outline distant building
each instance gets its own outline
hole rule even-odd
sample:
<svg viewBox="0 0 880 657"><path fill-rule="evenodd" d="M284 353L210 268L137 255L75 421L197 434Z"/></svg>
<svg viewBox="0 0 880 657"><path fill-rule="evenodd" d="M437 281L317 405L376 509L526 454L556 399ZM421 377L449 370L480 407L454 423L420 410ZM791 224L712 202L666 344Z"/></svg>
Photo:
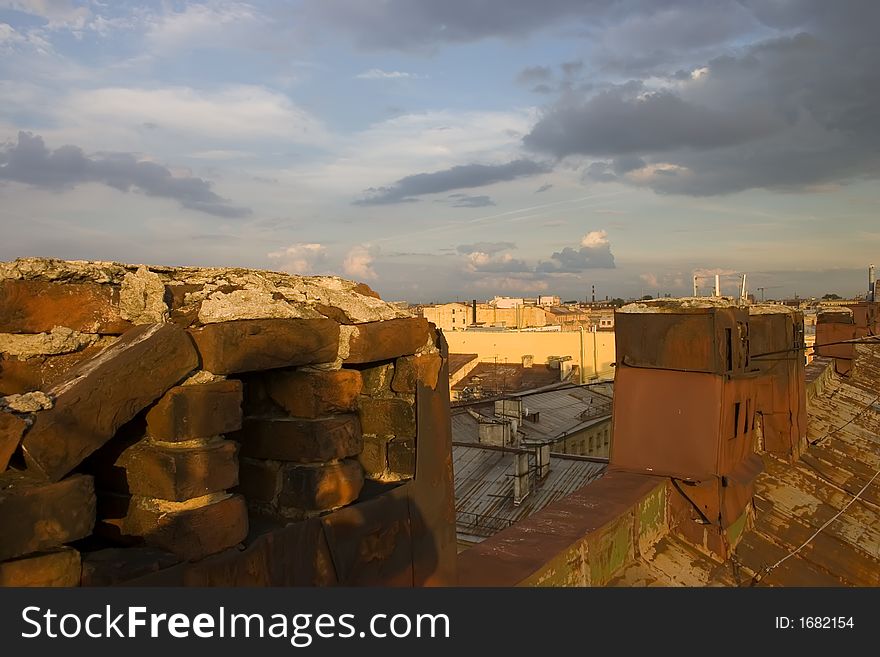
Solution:
<svg viewBox="0 0 880 657"><path fill-rule="evenodd" d="M525 300L522 298L495 296L492 301L489 302L489 305L500 309L512 309L518 306L525 306Z"/></svg>
<svg viewBox="0 0 880 657"><path fill-rule="evenodd" d="M471 309L466 304L460 303L448 303L436 305L425 306L420 309L422 316L442 330L446 331L465 330L470 322L469 315Z"/></svg>

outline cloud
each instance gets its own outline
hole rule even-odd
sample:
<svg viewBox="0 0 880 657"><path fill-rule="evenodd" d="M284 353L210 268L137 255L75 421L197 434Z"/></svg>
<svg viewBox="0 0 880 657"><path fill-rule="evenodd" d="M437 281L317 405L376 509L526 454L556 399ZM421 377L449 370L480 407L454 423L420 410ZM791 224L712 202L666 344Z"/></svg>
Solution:
<svg viewBox="0 0 880 657"><path fill-rule="evenodd" d="M588 19L591 9L612 5L611 0L546 0L538 4L531 0L483 0L477 4L469 0L447 0L441 3L434 0L389 0L380 3L364 2L360 0L307 0L305 7L307 18L315 19L334 29L340 29L352 34L358 46L375 49L427 50L441 43L461 43L474 41L489 37L511 37L522 36L557 23L568 17Z"/></svg>
<svg viewBox="0 0 880 657"><path fill-rule="evenodd" d="M360 245L352 248L347 254L343 263L343 270L345 274L359 280L373 280L378 277L372 266L374 259L375 249L365 245Z"/></svg>
<svg viewBox="0 0 880 657"><path fill-rule="evenodd" d="M275 261L281 270L292 274L315 274L317 268L326 261L326 249L321 243L295 243L283 249L268 253L267 257Z"/></svg>
<svg viewBox="0 0 880 657"><path fill-rule="evenodd" d="M257 47L265 43L267 38L272 39L272 32L278 30L277 24L273 24L251 4L226 0L208 3L187 3L179 12L167 5L164 11L146 16L146 39L156 55L165 56L175 51L202 48L214 48L221 43L226 47L244 46Z"/></svg>
<svg viewBox="0 0 880 657"><path fill-rule="evenodd" d="M313 144L325 143L329 137L322 122L296 105L284 94L257 85L231 85L212 92L182 86L153 88L108 87L74 92L63 100L65 116L96 127L107 125L151 125L153 131L172 134L176 138L208 138L212 143L254 139Z"/></svg>
<svg viewBox="0 0 880 657"><path fill-rule="evenodd" d="M123 192L136 190L148 196L174 200L184 207L220 217L237 218L251 214L248 208L234 206L211 190L211 183L201 178L188 175L176 176L165 166L139 158L131 153L109 153L88 157L79 146L65 145L51 152L45 145L42 137L26 132L19 132L17 142L0 149L0 180L13 181L43 188L58 190L88 183L103 184Z"/></svg>
<svg viewBox="0 0 880 657"><path fill-rule="evenodd" d="M540 262L536 268L536 272L559 273L577 273L589 269L603 268L608 269L615 268L614 258L606 231L601 230L588 232L582 239L579 248L565 247L562 251L553 253L550 261Z"/></svg>
<svg viewBox="0 0 880 657"><path fill-rule="evenodd" d="M536 191L535 189L535 193L542 193L547 191L553 187L553 184L548 183L541 185Z"/></svg>
<svg viewBox="0 0 880 657"><path fill-rule="evenodd" d="M490 254L495 254L507 250L516 248L516 244L512 242L503 241L501 242L479 242L471 244L463 244L456 247L457 252L465 255L479 252Z"/></svg>
<svg viewBox="0 0 880 657"><path fill-rule="evenodd" d="M740 144L763 137L783 127L784 121L762 111L750 111L745 108L738 112L715 109L685 100L668 90L647 91L639 84L626 84L602 91L583 102L563 100L542 117L522 142L531 150L563 157L576 154L605 156L663 152L683 148L702 150Z"/></svg>
<svg viewBox="0 0 880 657"><path fill-rule="evenodd" d="M0 9L11 9L42 18L47 20L49 28L60 27L81 28L89 15L89 10L85 7L77 7L69 0L0 0Z"/></svg>
<svg viewBox="0 0 880 657"><path fill-rule="evenodd" d="M543 66L535 66L531 67L528 67L520 71L515 80L522 85L531 85L537 83L546 82L552 79L552 72L550 68Z"/></svg>
<svg viewBox="0 0 880 657"><path fill-rule="evenodd" d="M591 92L564 91L543 113L523 142L532 152L582 159L586 180L632 184L664 193L700 196L732 193L755 188L803 191L880 176L880 124L875 120L880 108L880 43L870 26L880 23L880 4L869 2L848 3L846 11L835 11L828 3L806 0L799 2L766 3L746 1L732 5L729 17L711 2L693 6L683 1L652 11L625 15L603 32L599 45L619 41L620 49L596 48L610 58L604 63L633 78L629 82Z"/></svg>
<svg viewBox="0 0 880 657"><path fill-rule="evenodd" d="M485 195L474 196L462 194L449 195L452 200L451 207L479 208L480 207L494 206L495 202L489 196Z"/></svg>
<svg viewBox="0 0 880 657"><path fill-rule="evenodd" d="M478 164L460 165L436 172L415 174L400 179L388 187L372 188L366 190L370 195L353 203L356 205L381 205L415 201L417 196L439 193L460 189L473 188L549 172L548 166L532 160L520 159L505 164L493 165Z"/></svg>
<svg viewBox="0 0 880 657"><path fill-rule="evenodd" d="M476 251L468 254L467 261L467 271L476 272L513 273L530 272L532 270L524 260L514 258L511 254L507 253L492 255L488 253Z"/></svg>
<svg viewBox="0 0 880 657"><path fill-rule="evenodd" d="M422 77L412 73L397 71L387 71L377 68L373 68L354 76L358 79L375 80L379 79L383 80L412 79Z"/></svg>

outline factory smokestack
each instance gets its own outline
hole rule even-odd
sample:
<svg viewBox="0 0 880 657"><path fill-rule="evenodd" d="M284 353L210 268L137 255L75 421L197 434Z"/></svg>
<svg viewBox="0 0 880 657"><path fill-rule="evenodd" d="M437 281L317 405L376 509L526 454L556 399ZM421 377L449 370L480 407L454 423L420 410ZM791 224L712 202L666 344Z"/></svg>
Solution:
<svg viewBox="0 0 880 657"><path fill-rule="evenodd" d="M473 298L472 303L472 324L475 325L477 324L477 300Z"/></svg>
<svg viewBox="0 0 880 657"><path fill-rule="evenodd" d="M871 264L868 269L868 292L867 301L876 301L876 285L875 266Z"/></svg>

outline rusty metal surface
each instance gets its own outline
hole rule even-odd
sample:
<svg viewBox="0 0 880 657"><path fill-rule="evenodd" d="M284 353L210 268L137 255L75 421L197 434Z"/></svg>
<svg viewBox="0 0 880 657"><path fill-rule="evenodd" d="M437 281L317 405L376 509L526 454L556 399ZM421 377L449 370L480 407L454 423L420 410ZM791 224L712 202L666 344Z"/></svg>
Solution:
<svg viewBox="0 0 880 657"><path fill-rule="evenodd" d="M508 526L525 518L601 476L605 470L605 465L562 455L551 455L549 474L541 481L533 481L531 493L518 505L513 504L513 482L514 456L512 452L484 449L478 446L454 445L453 450L453 460L458 531L476 538L487 537ZM529 470L534 473L536 466L534 454L529 454Z"/></svg>
<svg viewBox="0 0 880 657"><path fill-rule="evenodd" d="M819 395L812 399L808 411L808 438L815 441L795 463L764 453L764 471L755 478L755 525L747 529L731 558L720 565L677 538L670 537L658 543L650 558L642 558L623 569L612 585L866 586L880 586L880 479L875 479L855 502L842 511L880 468L880 405L876 400L880 390L880 347L859 345L854 352L856 357L851 380L834 375ZM822 368L832 367L831 361L819 361L809 368L808 377L812 381L822 376ZM816 535L817 530L831 520L830 524ZM765 571L784 558L778 567Z"/></svg>
<svg viewBox="0 0 880 657"><path fill-rule="evenodd" d="M721 406L723 378L712 374L617 366L615 380L615 395L611 452L611 463L624 469L687 479L704 480L717 474L720 448ZM706 434L714 429L716 435Z"/></svg>
<svg viewBox="0 0 880 657"><path fill-rule="evenodd" d="M670 369L693 372L722 373L730 371L742 372L748 364L748 313L742 308L733 306L721 307L716 306L708 308L680 308L676 310L665 309L660 312L619 312L615 314L615 334L618 363L636 367Z"/></svg>
<svg viewBox="0 0 880 657"><path fill-rule="evenodd" d="M523 401L523 408L532 413L538 412L538 422L525 419L520 423L519 428L525 441L542 442L554 440L608 419L611 413L611 399L605 395L593 390L594 386L584 385L517 395ZM452 422L453 440L457 442L478 442L477 420L463 407L453 409ZM494 401L476 404L468 404L466 408L488 418L494 417Z"/></svg>
<svg viewBox="0 0 880 657"><path fill-rule="evenodd" d="M416 447L416 474L408 496L413 553L413 582L415 586L452 586L456 580L456 540L449 387L441 383L433 390L419 381L416 392L416 408L418 439ZM441 331L436 332L443 362L437 381L448 382L448 345Z"/></svg>

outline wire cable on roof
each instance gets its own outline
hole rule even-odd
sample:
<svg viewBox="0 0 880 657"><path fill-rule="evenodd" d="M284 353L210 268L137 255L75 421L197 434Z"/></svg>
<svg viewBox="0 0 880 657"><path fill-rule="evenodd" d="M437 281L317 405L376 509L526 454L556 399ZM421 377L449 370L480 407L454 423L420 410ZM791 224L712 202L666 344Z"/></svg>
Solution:
<svg viewBox="0 0 880 657"><path fill-rule="evenodd" d="M817 445L822 441L849 425L873 406L873 404L880 400L880 395L878 395L862 409L846 422L838 427L811 441L808 441L811 446Z"/></svg>
<svg viewBox="0 0 880 657"><path fill-rule="evenodd" d="M878 469L871 478L851 500L831 518L815 531L808 539L797 548L779 560L774 564L764 569L753 577L751 584L753 586L762 580L768 574L783 563L788 559L796 555L825 529L845 512L855 501L860 499L862 495L880 474L880 469Z"/></svg>

